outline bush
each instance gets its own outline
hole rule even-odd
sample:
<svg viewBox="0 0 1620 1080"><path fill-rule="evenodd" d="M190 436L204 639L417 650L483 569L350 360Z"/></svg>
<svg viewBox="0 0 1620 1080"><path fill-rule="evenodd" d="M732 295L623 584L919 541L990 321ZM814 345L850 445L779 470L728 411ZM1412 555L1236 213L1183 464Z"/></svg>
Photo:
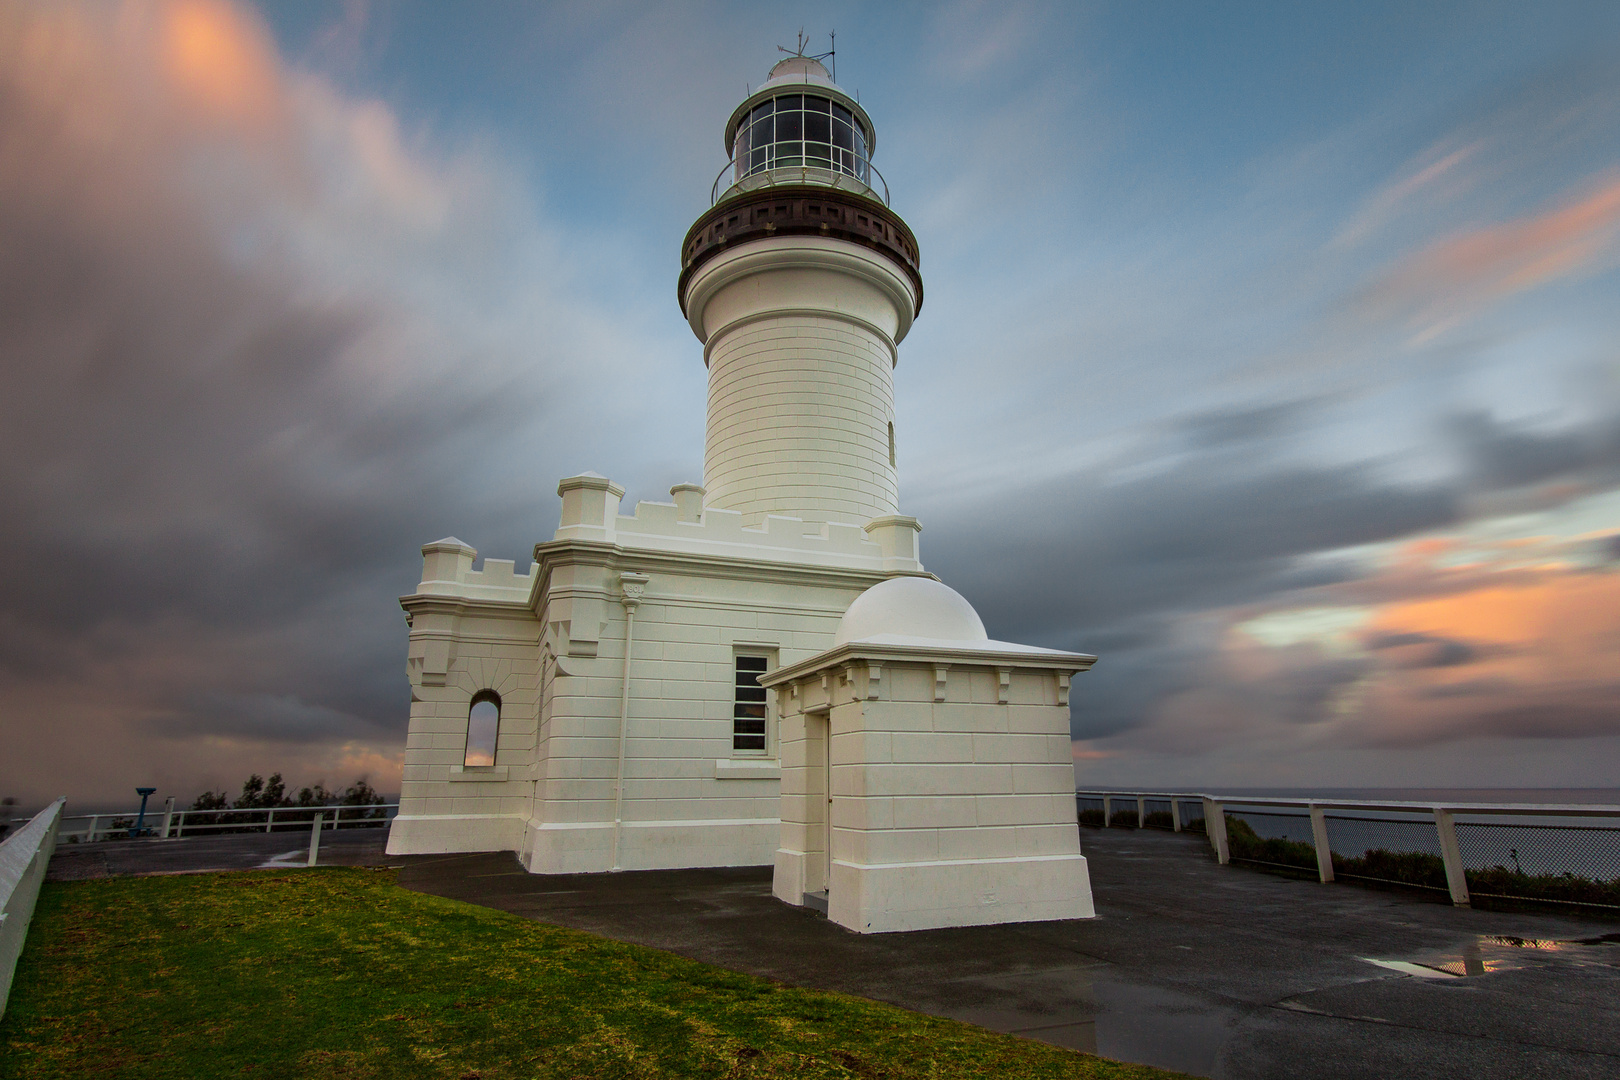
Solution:
<svg viewBox="0 0 1620 1080"><path fill-rule="evenodd" d="M1114 810L1109 824L1115 827L1137 828L1137 812L1133 809L1127 810Z"/></svg>
<svg viewBox="0 0 1620 1080"><path fill-rule="evenodd" d="M1573 873L1533 875L1499 865L1487 870L1466 870L1465 875L1470 893L1492 898L1558 901L1620 908L1620 878L1607 881L1585 877ZM1353 857L1332 853L1335 876L1368 879L1444 891L1449 890L1442 857L1424 852L1390 850L1378 848ZM1316 859L1313 844L1259 836L1247 822L1230 816L1226 817L1229 851L1232 858L1316 870Z"/></svg>
<svg viewBox="0 0 1620 1080"><path fill-rule="evenodd" d="M185 821L185 827L218 826L207 830L212 833L262 831L267 825L274 830L285 823L288 828L305 829L311 825L318 811L334 807L357 808L377 808L346 812L340 826L358 826L385 818L384 799L371 786L366 778L358 779L341 793L330 791L320 784L300 789L296 797L288 797L281 773L273 773L267 779L254 773L242 784L241 793L233 803L224 791L206 791L195 799ZM221 815L206 811L264 809L268 813L236 813ZM278 811L273 822L268 815L270 809Z"/></svg>
<svg viewBox="0 0 1620 1080"><path fill-rule="evenodd" d="M1106 823L1102 809L1086 809L1079 812L1078 820L1081 825L1097 827L1104 827Z"/></svg>
<svg viewBox="0 0 1620 1080"><path fill-rule="evenodd" d="M1605 881L1568 873L1556 875L1531 875L1499 865L1488 870L1464 872L1471 892L1507 897L1561 901L1615 907L1620 907L1620 878Z"/></svg>
<svg viewBox="0 0 1620 1080"><path fill-rule="evenodd" d="M1372 849L1357 857L1348 857L1333 853L1333 863L1336 875L1369 878L1443 890L1448 888L1443 861L1440 856L1419 852L1398 852L1385 849Z"/></svg>
<svg viewBox="0 0 1620 1080"><path fill-rule="evenodd" d="M1229 855L1233 858L1277 864L1316 871L1317 866L1315 848L1310 844L1278 838L1261 838L1245 820L1227 815L1226 822Z"/></svg>
<svg viewBox="0 0 1620 1080"><path fill-rule="evenodd" d="M1145 827L1151 827L1169 829L1174 829L1174 823L1171 812L1166 811L1157 811L1146 814L1143 823Z"/></svg>

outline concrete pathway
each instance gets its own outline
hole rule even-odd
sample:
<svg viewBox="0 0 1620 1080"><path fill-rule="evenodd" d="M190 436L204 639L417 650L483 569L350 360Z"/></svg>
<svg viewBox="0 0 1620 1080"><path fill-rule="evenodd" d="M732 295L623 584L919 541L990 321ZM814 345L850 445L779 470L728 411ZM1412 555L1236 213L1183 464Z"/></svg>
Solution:
<svg viewBox="0 0 1620 1080"><path fill-rule="evenodd" d="M700 960L798 985L842 991L1113 1057L1230 1080L1311 1080L1315 1078L1620 1078L1620 921L1462 910L1407 894L1292 880L1213 863L1201 838L1150 831L1083 829L1098 908L1096 920L861 936L772 898L769 868L529 876L509 853L395 858L403 886L672 951Z"/></svg>
<svg viewBox="0 0 1620 1080"><path fill-rule="evenodd" d="M309 841L308 828L296 831L220 834L168 839L107 840L89 844L63 843L59 844L46 874L49 881L83 880L113 876L251 869L266 866L306 866ZM388 861L385 855L386 829L322 829L318 857L319 865L382 865Z"/></svg>

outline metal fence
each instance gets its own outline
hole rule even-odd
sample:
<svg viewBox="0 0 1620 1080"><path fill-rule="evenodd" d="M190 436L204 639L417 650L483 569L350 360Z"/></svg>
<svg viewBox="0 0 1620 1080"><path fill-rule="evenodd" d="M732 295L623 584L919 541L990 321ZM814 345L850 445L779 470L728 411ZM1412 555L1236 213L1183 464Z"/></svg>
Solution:
<svg viewBox="0 0 1620 1080"><path fill-rule="evenodd" d="M334 806L186 810L174 808L172 799L165 806L142 817L138 812L62 816L58 843L84 843L140 837L170 839L224 832L308 832L319 815L324 829L385 828L398 812L399 803ZM27 818L12 818L10 824L14 826L26 822Z"/></svg>
<svg viewBox="0 0 1620 1080"><path fill-rule="evenodd" d="M1237 862L1314 877L1323 882L1344 879L1429 890L1448 896L1454 904L1469 906L1473 898L1540 903L1620 911L1620 806L1462 803L1448 805L1407 802L1218 797L1194 793L1077 792L1077 811L1081 825L1150 828L1205 832L1219 863Z"/></svg>

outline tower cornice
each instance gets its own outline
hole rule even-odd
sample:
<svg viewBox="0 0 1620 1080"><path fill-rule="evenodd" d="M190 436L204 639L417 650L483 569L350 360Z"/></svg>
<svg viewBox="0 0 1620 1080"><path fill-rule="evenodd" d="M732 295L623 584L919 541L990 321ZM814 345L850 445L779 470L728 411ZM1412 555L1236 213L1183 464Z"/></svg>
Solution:
<svg viewBox="0 0 1620 1080"><path fill-rule="evenodd" d="M684 298L688 321L699 340L705 343L704 361L707 367L714 346L733 330L761 319L798 316L842 321L860 327L885 347L892 368L898 361L897 345L909 332L918 306L914 281L891 259L864 247L852 247L819 233L758 238L706 261L689 280ZM829 271L868 285L886 300L887 317L873 311L843 304L807 304L794 298L755 292L741 309L734 306L717 323L709 310L709 301L732 285L751 276L794 270Z"/></svg>
<svg viewBox="0 0 1620 1080"><path fill-rule="evenodd" d="M910 280L915 292L914 313L921 310L923 294L918 245L915 236L900 216L877 200L844 190L807 184L784 184L748 191L719 202L695 222L682 243L682 271L678 280L678 297L683 313L687 313L687 294L693 275L707 262L752 240L800 235L821 236L857 244L886 256Z"/></svg>

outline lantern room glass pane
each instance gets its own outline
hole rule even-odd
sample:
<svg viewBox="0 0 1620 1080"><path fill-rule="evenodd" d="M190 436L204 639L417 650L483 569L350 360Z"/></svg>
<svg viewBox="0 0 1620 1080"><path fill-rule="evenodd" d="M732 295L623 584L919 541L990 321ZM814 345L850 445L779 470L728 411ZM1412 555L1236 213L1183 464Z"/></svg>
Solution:
<svg viewBox="0 0 1620 1080"><path fill-rule="evenodd" d="M739 126L734 145L735 175L739 180L764 170L803 167L841 172L869 184L869 134L848 108L824 97L789 93L755 106Z"/></svg>

